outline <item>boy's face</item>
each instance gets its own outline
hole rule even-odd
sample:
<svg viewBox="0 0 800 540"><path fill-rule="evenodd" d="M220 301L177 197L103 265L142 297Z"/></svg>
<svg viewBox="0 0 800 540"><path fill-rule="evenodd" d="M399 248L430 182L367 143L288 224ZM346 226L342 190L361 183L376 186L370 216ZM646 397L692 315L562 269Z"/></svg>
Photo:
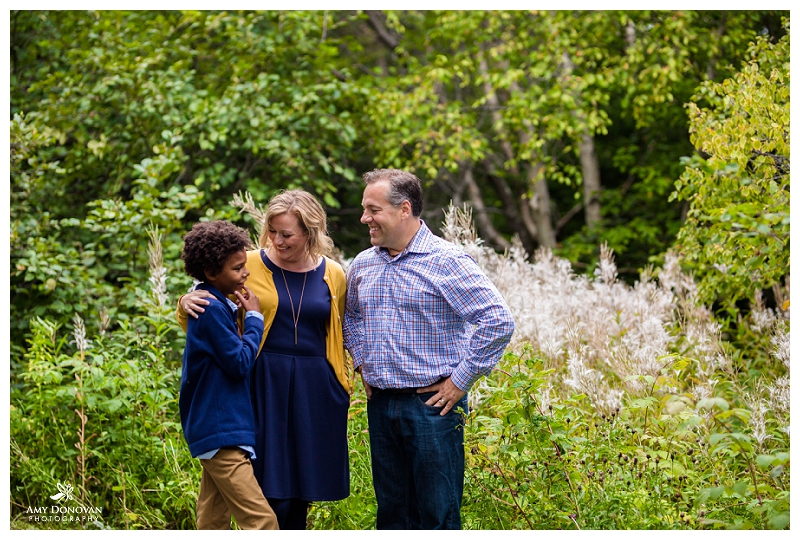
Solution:
<svg viewBox="0 0 800 540"><path fill-rule="evenodd" d="M237 290L241 292L249 274L250 274L245 265L247 258L245 250L242 250L231 255L226 261L222 269L215 277L206 273L208 281L224 294L229 295L233 294Z"/></svg>

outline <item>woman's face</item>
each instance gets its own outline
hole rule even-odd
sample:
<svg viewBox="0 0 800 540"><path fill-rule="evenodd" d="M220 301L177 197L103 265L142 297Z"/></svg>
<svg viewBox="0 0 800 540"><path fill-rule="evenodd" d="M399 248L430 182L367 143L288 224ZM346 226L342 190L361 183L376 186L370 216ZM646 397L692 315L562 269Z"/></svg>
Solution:
<svg viewBox="0 0 800 540"><path fill-rule="evenodd" d="M303 262L308 256L307 247L307 233L305 233L300 225L299 219L293 214L289 213L285 213L270 217L268 230L269 238L278 257L285 262Z"/></svg>

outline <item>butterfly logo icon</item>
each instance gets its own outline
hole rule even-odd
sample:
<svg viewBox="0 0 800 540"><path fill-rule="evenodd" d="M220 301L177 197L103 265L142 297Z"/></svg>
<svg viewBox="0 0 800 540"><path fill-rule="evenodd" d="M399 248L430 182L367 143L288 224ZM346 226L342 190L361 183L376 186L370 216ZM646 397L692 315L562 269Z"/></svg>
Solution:
<svg viewBox="0 0 800 540"><path fill-rule="evenodd" d="M64 500L72 500L72 494L74 487L68 482L64 484L57 483L57 487L60 492L50 497L50 498L57 501L61 500L63 498L67 498Z"/></svg>

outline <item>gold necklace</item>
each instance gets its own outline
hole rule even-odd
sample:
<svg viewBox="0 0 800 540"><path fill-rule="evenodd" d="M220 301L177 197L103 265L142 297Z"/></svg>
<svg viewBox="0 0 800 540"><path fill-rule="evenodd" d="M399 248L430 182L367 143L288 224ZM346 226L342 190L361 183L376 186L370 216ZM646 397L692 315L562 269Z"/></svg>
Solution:
<svg viewBox="0 0 800 540"><path fill-rule="evenodd" d="M308 272L304 272L304 279L296 315L293 301L283 269L279 267L281 270L285 286L290 302L294 327L294 343L296 346L298 342L297 335L297 331L304 293L304 291Z"/></svg>

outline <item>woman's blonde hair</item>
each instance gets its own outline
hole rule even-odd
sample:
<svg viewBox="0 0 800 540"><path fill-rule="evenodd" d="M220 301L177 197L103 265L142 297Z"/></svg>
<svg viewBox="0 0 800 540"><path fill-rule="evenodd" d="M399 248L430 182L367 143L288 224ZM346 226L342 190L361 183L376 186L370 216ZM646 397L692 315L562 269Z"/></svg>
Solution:
<svg viewBox="0 0 800 540"><path fill-rule="evenodd" d="M306 250L312 257L332 255L333 241L328 235L327 226L327 218L324 210L316 198L311 194L303 190L289 190L280 192L272 198L268 204L264 218L264 222L259 242L262 247L271 247L272 243L269 238L270 221L272 217L288 213L295 215L298 219L300 226L307 237Z"/></svg>

